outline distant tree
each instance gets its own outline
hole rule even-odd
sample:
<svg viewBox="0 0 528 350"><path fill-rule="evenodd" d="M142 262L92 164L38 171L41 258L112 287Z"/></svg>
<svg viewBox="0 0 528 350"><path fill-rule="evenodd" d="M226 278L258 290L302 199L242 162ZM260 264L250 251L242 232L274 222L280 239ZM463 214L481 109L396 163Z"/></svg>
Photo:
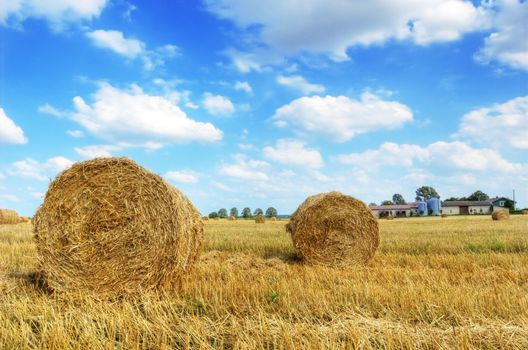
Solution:
<svg viewBox="0 0 528 350"><path fill-rule="evenodd" d="M221 218L226 218L228 216L227 211L228 210L224 208L220 208L218 212L218 216Z"/></svg>
<svg viewBox="0 0 528 350"><path fill-rule="evenodd" d="M373 202L372 202L368 205L371 206L377 206L377 204Z"/></svg>
<svg viewBox="0 0 528 350"><path fill-rule="evenodd" d="M399 205L406 204L406 202L402 195L400 194L394 194L392 198L393 203Z"/></svg>
<svg viewBox="0 0 528 350"><path fill-rule="evenodd" d="M489 199L489 196L485 193L479 190L477 190L468 197L467 196L467 200L472 201L483 201Z"/></svg>
<svg viewBox="0 0 528 350"><path fill-rule="evenodd" d="M514 209L514 204L513 200L512 200L508 198L504 198L505 201L504 206L506 209L507 207L510 212L512 212Z"/></svg>
<svg viewBox="0 0 528 350"><path fill-rule="evenodd" d="M276 217L277 215L277 210L273 207L269 207L266 211L266 217L270 218L272 217Z"/></svg>
<svg viewBox="0 0 528 350"><path fill-rule="evenodd" d="M444 200L446 201L460 201L461 199L457 197L450 197L446 199Z"/></svg>
<svg viewBox="0 0 528 350"><path fill-rule="evenodd" d="M427 200L433 198L438 198L440 197L436 190L432 187L428 186L422 186L416 190L416 200Z"/></svg>
<svg viewBox="0 0 528 350"><path fill-rule="evenodd" d="M216 212L213 212L209 213L208 217L210 218L214 218L218 217L218 213Z"/></svg>
<svg viewBox="0 0 528 350"><path fill-rule="evenodd" d="M264 213L262 209L261 208L257 208L257 210L256 208L253 214L256 216L259 215L263 215Z"/></svg>
<svg viewBox="0 0 528 350"><path fill-rule="evenodd" d="M395 204L393 202L389 200L386 200L382 202L381 205L391 205Z"/></svg>
<svg viewBox="0 0 528 350"><path fill-rule="evenodd" d="M245 218L250 218L251 216L251 212L250 208L246 207L242 210L242 217Z"/></svg>
<svg viewBox="0 0 528 350"><path fill-rule="evenodd" d="M235 207L234 207L230 209L230 216L237 217L238 217L238 209Z"/></svg>

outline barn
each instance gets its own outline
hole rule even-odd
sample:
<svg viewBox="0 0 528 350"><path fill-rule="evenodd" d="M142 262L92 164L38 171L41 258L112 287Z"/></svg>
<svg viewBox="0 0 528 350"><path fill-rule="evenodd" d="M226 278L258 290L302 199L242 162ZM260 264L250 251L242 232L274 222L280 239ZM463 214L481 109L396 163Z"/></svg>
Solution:
<svg viewBox="0 0 528 350"><path fill-rule="evenodd" d="M397 217L406 216L413 216L418 215L417 211L418 207L418 203L407 203L409 204L391 205L379 205L381 206L373 205L369 206L375 216L379 218L389 216Z"/></svg>
<svg viewBox="0 0 528 350"><path fill-rule="evenodd" d="M491 198L481 201L442 201L442 214L453 215L467 215L486 214L490 214L494 211L500 209L505 209L505 204L507 199L504 197L497 197Z"/></svg>

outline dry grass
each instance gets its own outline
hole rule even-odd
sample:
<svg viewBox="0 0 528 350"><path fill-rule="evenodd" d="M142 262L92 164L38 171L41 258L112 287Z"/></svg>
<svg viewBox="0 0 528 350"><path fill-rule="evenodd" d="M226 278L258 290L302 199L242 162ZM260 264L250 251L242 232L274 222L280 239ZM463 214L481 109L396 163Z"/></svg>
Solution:
<svg viewBox="0 0 528 350"><path fill-rule="evenodd" d="M283 222L269 222L262 226L250 220L205 222L205 250L191 273L174 292L162 295L146 294L141 297L104 302L81 295L50 294L35 284L31 277L37 267L36 250L31 238L31 224L0 225L0 348L110 349L114 348L153 349L196 348L261 348L302 349L306 348L425 349L528 349L528 216L512 216L508 221L491 221L489 216L477 217L415 218L380 222L381 244L378 252L368 265L343 270L299 264Z"/></svg>

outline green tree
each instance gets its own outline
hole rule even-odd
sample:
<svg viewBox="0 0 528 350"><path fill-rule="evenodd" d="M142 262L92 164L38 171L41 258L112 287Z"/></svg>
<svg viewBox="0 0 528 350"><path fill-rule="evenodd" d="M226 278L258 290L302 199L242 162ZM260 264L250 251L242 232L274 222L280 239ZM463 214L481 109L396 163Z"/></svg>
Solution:
<svg viewBox="0 0 528 350"><path fill-rule="evenodd" d="M373 202L372 201L369 205L369 207L372 206L377 206L377 204Z"/></svg>
<svg viewBox="0 0 528 350"><path fill-rule="evenodd" d="M266 214L265 215L269 218L278 216L277 215L277 211L274 207L270 207L266 210Z"/></svg>
<svg viewBox="0 0 528 350"><path fill-rule="evenodd" d="M392 198L393 203L399 205L406 204L406 202L402 195L400 194L394 194Z"/></svg>
<svg viewBox="0 0 528 350"><path fill-rule="evenodd" d="M228 210L224 208L220 208L218 212L218 216L221 218L226 218L228 216L227 211Z"/></svg>
<svg viewBox="0 0 528 350"><path fill-rule="evenodd" d="M216 212L213 212L209 213L208 217L210 218L214 218L218 217L218 213Z"/></svg>
<svg viewBox="0 0 528 350"><path fill-rule="evenodd" d="M477 190L468 197L467 196L467 200L472 201L483 201L489 199L489 196L485 193L479 190Z"/></svg>
<svg viewBox="0 0 528 350"><path fill-rule="evenodd" d="M393 202L389 200L386 200L382 202L381 205L391 205L395 204Z"/></svg>
<svg viewBox="0 0 528 350"><path fill-rule="evenodd" d="M445 201L460 201L461 199L457 197L452 197L445 199Z"/></svg>
<svg viewBox="0 0 528 350"><path fill-rule="evenodd" d="M230 216L237 217L238 217L238 209L235 207L234 207L230 209Z"/></svg>
<svg viewBox="0 0 528 350"><path fill-rule="evenodd" d="M251 216L251 212L250 208L246 207L242 210L242 217L245 218L250 218Z"/></svg>
<svg viewBox="0 0 528 350"><path fill-rule="evenodd" d="M422 186L416 190L416 200L427 200L433 198L438 198L440 197L436 190L432 187L428 186Z"/></svg>
<svg viewBox="0 0 528 350"><path fill-rule="evenodd" d="M262 215L264 214L262 209L261 208L257 208L257 210L256 208L253 214L256 216L258 215Z"/></svg>

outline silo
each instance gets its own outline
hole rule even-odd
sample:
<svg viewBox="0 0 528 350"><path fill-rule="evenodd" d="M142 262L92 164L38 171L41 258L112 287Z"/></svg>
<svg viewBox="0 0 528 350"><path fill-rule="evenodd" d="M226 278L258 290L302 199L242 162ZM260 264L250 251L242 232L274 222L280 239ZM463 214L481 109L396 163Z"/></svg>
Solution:
<svg viewBox="0 0 528 350"><path fill-rule="evenodd" d="M427 199L427 203L428 211L429 215L433 215L437 216L441 214L441 202L439 198L432 198L428 200Z"/></svg>
<svg viewBox="0 0 528 350"><path fill-rule="evenodd" d="M416 204L418 204L418 208L417 209L418 215L422 216L426 216L428 215L427 204L425 201L420 201Z"/></svg>

